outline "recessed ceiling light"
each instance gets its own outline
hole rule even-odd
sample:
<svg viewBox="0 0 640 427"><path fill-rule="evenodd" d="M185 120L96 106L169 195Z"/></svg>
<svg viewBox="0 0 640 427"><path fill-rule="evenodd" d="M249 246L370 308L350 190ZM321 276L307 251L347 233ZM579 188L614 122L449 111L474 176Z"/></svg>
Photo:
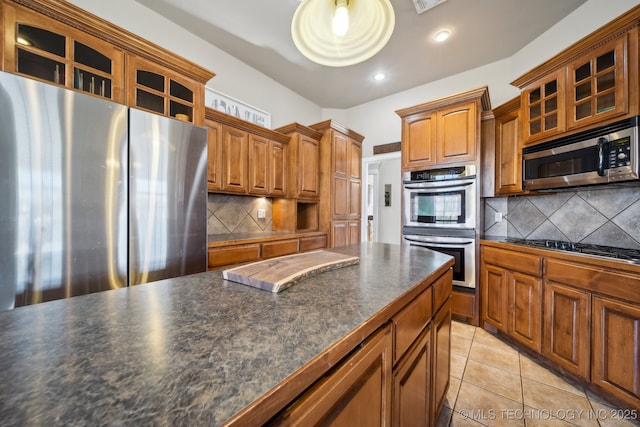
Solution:
<svg viewBox="0 0 640 427"><path fill-rule="evenodd" d="M448 39L451 33L450 30L446 29L442 29L435 33L434 37L433 35L434 40L438 42L442 42Z"/></svg>
<svg viewBox="0 0 640 427"><path fill-rule="evenodd" d="M382 80L386 79L386 74L382 72L378 72L380 73L377 73L373 76L374 80L378 81L382 81Z"/></svg>

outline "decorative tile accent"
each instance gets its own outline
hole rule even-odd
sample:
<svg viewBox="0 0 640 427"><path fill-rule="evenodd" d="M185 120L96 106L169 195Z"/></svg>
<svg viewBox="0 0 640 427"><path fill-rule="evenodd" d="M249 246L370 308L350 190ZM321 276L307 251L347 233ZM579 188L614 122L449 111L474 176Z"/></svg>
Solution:
<svg viewBox="0 0 640 427"><path fill-rule="evenodd" d="M546 219L545 215L532 203L527 199L525 199L513 209L509 209L508 217L509 221L518 231L521 235L526 236L542 224Z"/></svg>
<svg viewBox="0 0 640 427"><path fill-rule="evenodd" d="M529 197L528 200L532 203L547 217L551 216L554 212L570 199L573 195L573 193L562 192L558 193L546 195L542 197Z"/></svg>
<svg viewBox="0 0 640 427"><path fill-rule="evenodd" d="M537 239L553 239L627 248L640 249L640 187L594 187L579 190L537 195L490 198L483 199L485 220L483 232L485 236ZM503 221L495 223L495 211L503 213ZM506 202L507 212L503 211Z"/></svg>
<svg viewBox="0 0 640 427"><path fill-rule="evenodd" d="M612 221L622 229L634 239L637 241L640 241L640 201L637 201L628 208L612 219Z"/></svg>
<svg viewBox="0 0 640 427"><path fill-rule="evenodd" d="M568 237L570 241L578 242L606 223L607 219L594 208L575 194L563 205L548 218Z"/></svg>
<svg viewBox="0 0 640 427"><path fill-rule="evenodd" d="M208 201L208 209L209 213L208 224L208 234L246 233L268 231L272 229L272 200L261 197L209 194ZM265 209L265 219L257 219L257 213L258 209Z"/></svg>

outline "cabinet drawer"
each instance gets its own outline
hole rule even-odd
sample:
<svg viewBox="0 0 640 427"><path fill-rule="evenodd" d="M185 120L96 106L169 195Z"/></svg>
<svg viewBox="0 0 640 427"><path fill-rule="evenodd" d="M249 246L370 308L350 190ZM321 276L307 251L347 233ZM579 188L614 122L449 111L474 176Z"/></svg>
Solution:
<svg viewBox="0 0 640 427"><path fill-rule="evenodd" d="M399 360L428 323L432 314L432 286L419 295L402 310L392 318L395 339L394 344L394 363Z"/></svg>
<svg viewBox="0 0 640 427"><path fill-rule="evenodd" d="M640 303L640 278L636 275L613 270L600 268L551 258L545 258L545 277L552 280L581 288L596 293L600 293L627 300L634 303Z"/></svg>
<svg viewBox="0 0 640 427"><path fill-rule="evenodd" d="M482 249L482 261L486 263L502 267L507 269L524 273L536 276L541 276L542 270L542 258L539 256L522 253L515 251L507 250L484 246Z"/></svg>
<svg viewBox="0 0 640 427"><path fill-rule="evenodd" d="M322 249L327 247L327 235L320 236L300 238L299 249L300 252L310 251L316 249Z"/></svg>
<svg viewBox="0 0 640 427"><path fill-rule="evenodd" d="M293 240L289 240L273 242L267 242L262 244L262 258L266 259L269 258L286 255L293 254L298 252L298 238Z"/></svg>
<svg viewBox="0 0 640 427"><path fill-rule="evenodd" d="M242 263L258 260L260 256L260 244L249 244L251 245L246 245L227 248L216 248L208 250L208 267L210 269L227 265Z"/></svg>
<svg viewBox="0 0 640 427"><path fill-rule="evenodd" d="M450 269L438 279L434 282L433 286L433 312L438 311L441 306L447 301L452 294L452 276L453 274L451 269Z"/></svg>

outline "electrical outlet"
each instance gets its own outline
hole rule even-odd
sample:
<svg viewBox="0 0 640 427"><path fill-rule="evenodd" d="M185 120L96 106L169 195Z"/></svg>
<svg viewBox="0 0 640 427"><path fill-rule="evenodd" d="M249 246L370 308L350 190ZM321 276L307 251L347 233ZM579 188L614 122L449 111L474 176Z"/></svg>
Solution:
<svg viewBox="0 0 640 427"><path fill-rule="evenodd" d="M495 212L495 214L494 218L495 222L501 222L503 218L503 213L501 212Z"/></svg>
<svg viewBox="0 0 640 427"><path fill-rule="evenodd" d="M266 214L265 209L257 209L257 218L260 219L264 219L266 218Z"/></svg>

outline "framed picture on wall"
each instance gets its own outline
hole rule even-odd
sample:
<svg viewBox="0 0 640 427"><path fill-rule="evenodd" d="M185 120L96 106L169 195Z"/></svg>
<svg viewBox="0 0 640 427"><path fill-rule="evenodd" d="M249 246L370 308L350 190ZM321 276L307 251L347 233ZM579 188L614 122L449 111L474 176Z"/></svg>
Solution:
<svg viewBox="0 0 640 427"><path fill-rule="evenodd" d="M220 111L238 118L266 128L271 128L271 114L234 98L205 86L205 105L210 108Z"/></svg>

